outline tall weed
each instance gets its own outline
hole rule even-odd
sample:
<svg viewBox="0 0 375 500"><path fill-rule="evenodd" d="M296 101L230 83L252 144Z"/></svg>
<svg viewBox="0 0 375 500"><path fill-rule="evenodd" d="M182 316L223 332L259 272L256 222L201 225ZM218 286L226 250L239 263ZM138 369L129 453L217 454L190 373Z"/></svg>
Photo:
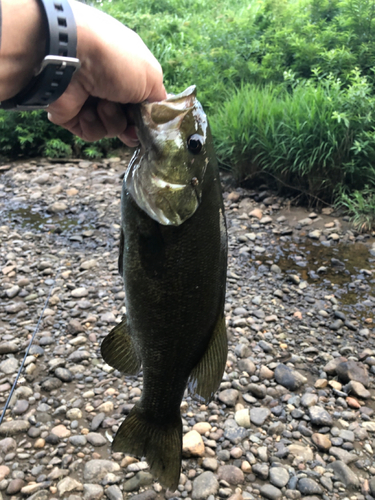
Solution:
<svg viewBox="0 0 375 500"><path fill-rule="evenodd" d="M233 93L212 118L213 131L216 138L218 157L222 163L231 167L237 179L251 178L263 172L270 174L276 178L280 188L297 189L311 197L332 201L338 185L358 189L370 180L375 183L375 134L373 124L375 109L375 99L372 95L368 81L355 70L351 76L349 85L345 86L337 79L332 76L324 79L296 82L289 76L285 81L284 86L271 84L265 86L245 85Z"/></svg>

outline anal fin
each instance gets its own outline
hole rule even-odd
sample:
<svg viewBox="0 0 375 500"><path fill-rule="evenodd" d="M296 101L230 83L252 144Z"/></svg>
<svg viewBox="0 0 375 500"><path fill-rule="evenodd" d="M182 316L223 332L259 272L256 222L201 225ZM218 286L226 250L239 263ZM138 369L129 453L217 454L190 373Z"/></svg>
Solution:
<svg viewBox="0 0 375 500"><path fill-rule="evenodd" d="M128 375L135 375L141 370L141 364L134 345L128 330L126 316L124 316L121 323L114 327L111 331L105 338L101 345L101 353L104 360L107 364L120 371Z"/></svg>
<svg viewBox="0 0 375 500"><path fill-rule="evenodd" d="M221 382L226 363L228 350L226 328L224 315L221 314L215 326L208 346L202 358L191 372L188 383L188 389L190 394L208 403L213 397Z"/></svg>

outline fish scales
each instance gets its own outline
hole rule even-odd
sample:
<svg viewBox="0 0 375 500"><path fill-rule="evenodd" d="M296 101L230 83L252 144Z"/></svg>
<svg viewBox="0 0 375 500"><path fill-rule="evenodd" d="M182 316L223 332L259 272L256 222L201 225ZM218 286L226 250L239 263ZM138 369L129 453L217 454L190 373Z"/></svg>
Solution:
<svg viewBox="0 0 375 500"><path fill-rule="evenodd" d="M172 99L170 108L143 109L137 123L142 149L136 153L124 179L122 195L122 217L119 262L120 273L124 278L127 314L122 323L109 334L102 345L102 354L107 363L126 373L137 373L142 365L143 373L143 389L141 397L116 434L113 445L114 450L146 457L152 474L165 486L173 490L177 488L180 473L182 440L182 428L180 406L187 384L191 394L203 401L211 399L220 382L225 365L227 352L224 313L227 249L226 231L220 181L209 128L202 109L195 97L195 88L190 88ZM137 186L137 169L143 177L138 178L139 183L149 183L152 177L157 180L144 191L142 186ZM160 142L160 125L162 121L165 145ZM171 192L168 179L179 193ZM164 136L172 137L170 145ZM153 126L155 135L148 133ZM181 141L174 140L177 132ZM178 123L170 125L177 118Z"/></svg>

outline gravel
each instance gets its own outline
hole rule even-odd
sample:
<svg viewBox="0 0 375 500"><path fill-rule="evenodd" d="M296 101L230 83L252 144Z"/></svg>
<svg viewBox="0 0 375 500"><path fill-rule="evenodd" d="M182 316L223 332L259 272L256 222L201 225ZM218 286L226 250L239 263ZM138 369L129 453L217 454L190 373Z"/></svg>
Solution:
<svg viewBox="0 0 375 500"><path fill-rule="evenodd" d="M112 453L110 444L119 426L141 394L143 375L126 378L103 362L100 353L100 342L125 313L123 285L117 270L119 235L121 178L129 157L120 159L47 163L46 159L18 163L0 176L0 403L4 405L48 293L53 291L20 380L0 430L0 491L3 499L53 500L59 498L93 500L210 499L251 500L288 498L371 500L375 497L375 424L374 419L375 331L373 324L375 293L373 281L375 246L373 237L356 234L338 214L309 214L266 190L256 192L240 188L224 193L229 239L228 283L225 307L229 345L228 363L218 392L211 403L203 406L187 397L181 405L184 437L184 455L178 491L167 492L151 477L147 463L121 453Z"/></svg>

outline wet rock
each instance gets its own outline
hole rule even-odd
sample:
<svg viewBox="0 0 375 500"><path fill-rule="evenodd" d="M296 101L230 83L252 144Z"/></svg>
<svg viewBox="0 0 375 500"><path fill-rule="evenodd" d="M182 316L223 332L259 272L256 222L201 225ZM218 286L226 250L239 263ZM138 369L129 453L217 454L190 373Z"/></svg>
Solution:
<svg viewBox="0 0 375 500"><path fill-rule="evenodd" d="M19 345L13 342L3 342L1 343L0 344L0 354L6 354L15 353L19 351L20 349Z"/></svg>
<svg viewBox="0 0 375 500"><path fill-rule="evenodd" d="M288 389L293 391L296 390L308 381L305 377L295 370L292 369L285 365L280 363L276 368L274 373L275 375L275 380L280 384Z"/></svg>
<svg viewBox="0 0 375 500"><path fill-rule="evenodd" d="M320 426L332 426L333 424L333 420L330 414L323 408L319 406L313 406L308 408L310 418L313 425Z"/></svg>
<svg viewBox="0 0 375 500"><path fill-rule="evenodd" d="M71 319L68 326L68 332L73 334L77 334L85 331L85 327L79 321L75 319Z"/></svg>
<svg viewBox="0 0 375 500"><path fill-rule="evenodd" d="M63 496L65 493L73 491L82 491L83 489L83 485L78 481L70 477L65 477L65 478L58 482L57 487L58 492L60 496Z"/></svg>
<svg viewBox="0 0 375 500"><path fill-rule="evenodd" d="M219 467L218 472L218 476L219 480L223 480L230 484L235 485L242 484L244 481L244 475L242 470L235 466L231 465L224 465Z"/></svg>
<svg viewBox="0 0 375 500"><path fill-rule="evenodd" d="M351 453L341 448L332 446L328 452L338 460L344 462L342 463L348 464L357 460L359 458L358 457L355 453Z"/></svg>
<svg viewBox="0 0 375 500"><path fill-rule="evenodd" d="M12 420L14 421L9 421L3 422L0 426L0 436L11 436L16 435L22 433L26 433L30 427L30 423L28 421L20 420Z"/></svg>
<svg viewBox="0 0 375 500"><path fill-rule="evenodd" d="M312 434L311 438L313 442L318 448L319 450L324 451L328 451L332 445L332 443L328 436L325 434L313 433L315 434Z"/></svg>
<svg viewBox="0 0 375 500"><path fill-rule="evenodd" d="M338 365L343 362L347 361L348 360L344 357L339 357L331 360L324 366L323 371L329 375L331 376L336 375L336 370Z"/></svg>
<svg viewBox="0 0 375 500"><path fill-rule="evenodd" d="M57 201L55 202L49 206L47 210L50 212L55 213L61 212L66 210L67 209L67 205L63 202Z"/></svg>
<svg viewBox="0 0 375 500"><path fill-rule="evenodd" d="M86 435L87 442L88 441L92 446L96 447L100 447L105 445L109 443L108 442L105 437L98 433L92 432L91 432Z"/></svg>
<svg viewBox="0 0 375 500"><path fill-rule="evenodd" d="M213 472L207 471L199 475L193 482L193 489L192 496L193 500L202 500L207 498L211 495L216 495L219 488L219 484Z"/></svg>
<svg viewBox="0 0 375 500"><path fill-rule="evenodd" d="M257 475L260 479L265 480L268 478L269 472L269 467L267 464L263 463L255 463L252 467L252 469L253 473Z"/></svg>
<svg viewBox="0 0 375 500"><path fill-rule="evenodd" d="M27 498L27 500L47 500L49 497L49 491L45 489L40 489L42 490L37 491ZM21 491L25 490L25 487L21 489Z"/></svg>
<svg viewBox="0 0 375 500"><path fill-rule="evenodd" d="M224 434L225 438L232 442L234 445L238 444L248 437L250 432L250 431L242 427L230 427L225 430Z"/></svg>
<svg viewBox="0 0 375 500"><path fill-rule="evenodd" d="M265 407L262 407L258 408L251 408L250 411L250 417L251 423L257 426L262 426L270 415L271 415L271 411L267 408Z"/></svg>
<svg viewBox="0 0 375 500"><path fill-rule="evenodd" d="M370 391L366 389L362 383L355 381L350 381L348 384L343 387L343 390L348 394L353 394L358 397L365 399L372 397Z"/></svg>
<svg viewBox="0 0 375 500"><path fill-rule="evenodd" d="M11 374L17 372L19 367L19 363L17 359L15 358L10 358L5 360L0 363L0 371L1 371L6 374Z"/></svg>
<svg viewBox="0 0 375 500"><path fill-rule="evenodd" d="M59 378L51 377L52 378L48 378L42 382L41 387L44 391L50 392L54 390L58 389L62 386L62 382Z"/></svg>
<svg viewBox="0 0 375 500"><path fill-rule="evenodd" d="M153 480L153 478L151 474L146 472L140 471L133 477L124 483L123 488L124 491L127 492L138 490L140 487L145 486L152 484Z"/></svg>
<svg viewBox="0 0 375 500"><path fill-rule="evenodd" d="M67 383L72 382L72 381L74 377L70 370L66 368L65 368L60 367L55 370L54 375L63 382Z"/></svg>
<svg viewBox="0 0 375 500"><path fill-rule="evenodd" d="M289 480L289 473L285 468L281 467L271 467L270 471L269 472L269 477L270 483L279 488L286 486Z"/></svg>
<svg viewBox="0 0 375 500"><path fill-rule="evenodd" d="M272 500L277 500L281 498L282 498L282 494L281 490L270 484L266 484L260 487L260 494L265 498Z"/></svg>
<svg viewBox="0 0 375 500"><path fill-rule="evenodd" d="M369 384L369 376L367 370L365 366L358 363L353 360L349 360L341 363L337 365L336 369L336 373L340 381L346 383L350 381L354 381L358 382L362 384L367 388Z"/></svg>
<svg viewBox="0 0 375 500"><path fill-rule="evenodd" d="M106 495L109 500L123 500L123 496L122 492L119 487L120 486L114 485L112 485L106 489Z"/></svg>
<svg viewBox="0 0 375 500"><path fill-rule="evenodd" d="M235 419L237 423L240 427L249 428L250 426L250 417L248 408L237 411L235 414Z"/></svg>
<svg viewBox="0 0 375 500"><path fill-rule="evenodd" d="M225 389L219 393L218 397L220 401L228 406L235 406L236 403L239 396L239 391L238 391L234 389Z"/></svg>
<svg viewBox="0 0 375 500"><path fill-rule="evenodd" d="M104 490L102 486L95 484L89 484L89 483L83 485L83 500L99 500L103 497L104 493Z"/></svg>
<svg viewBox="0 0 375 500"><path fill-rule="evenodd" d="M6 454L13 451L17 448L17 443L15 439L8 437L1 440L0 441L0 453L5 454Z"/></svg>
<svg viewBox="0 0 375 500"><path fill-rule="evenodd" d="M104 478L106 474L111 473L117 472L121 469L118 463L109 460L99 459L89 460L84 466L84 470L83 475L85 481L90 481L99 482Z"/></svg>
<svg viewBox="0 0 375 500"><path fill-rule="evenodd" d="M205 452L205 448L204 443L200 434L197 431L193 430L183 435L183 443L182 447L183 451L183 456L188 457L195 456L199 457L203 456Z"/></svg>
<svg viewBox="0 0 375 500"><path fill-rule="evenodd" d="M303 478L298 481L298 489L304 496L317 494L320 495L324 492L321 486L314 480L310 478Z"/></svg>
<svg viewBox="0 0 375 500"><path fill-rule="evenodd" d="M91 429L92 431L96 431L99 428L106 416L104 412L101 412L94 417L91 423Z"/></svg>
<svg viewBox="0 0 375 500"><path fill-rule="evenodd" d="M20 492L23 487L24 487L26 483L25 482L23 479L12 479L9 483L8 488L7 486L6 493L9 495L14 495Z"/></svg>
<svg viewBox="0 0 375 500"><path fill-rule="evenodd" d="M29 403L27 400L19 399L16 403L12 411L13 414L17 415L21 415L27 411L29 407Z"/></svg>
<svg viewBox="0 0 375 500"><path fill-rule="evenodd" d="M343 462L338 460L328 465L327 468L333 470L336 478L343 483L346 487L351 488L349 487L357 488L359 485L359 479L355 473Z"/></svg>
<svg viewBox="0 0 375 500"><path fill-rule="evenodd" d="M300 444L292 444L288 446L288 449L289 453L295 457L304 461L309 461L313 460L314 455L312 449L308 446Z"/></svg>
<svg viewBox="0 0 375 500"><path fill-rule="evenodd" d="M71 433L71 432L66 426L62 425L59 425L52 428L51 433L58 437L59 439L63 439L69 437Z"/></svg>

